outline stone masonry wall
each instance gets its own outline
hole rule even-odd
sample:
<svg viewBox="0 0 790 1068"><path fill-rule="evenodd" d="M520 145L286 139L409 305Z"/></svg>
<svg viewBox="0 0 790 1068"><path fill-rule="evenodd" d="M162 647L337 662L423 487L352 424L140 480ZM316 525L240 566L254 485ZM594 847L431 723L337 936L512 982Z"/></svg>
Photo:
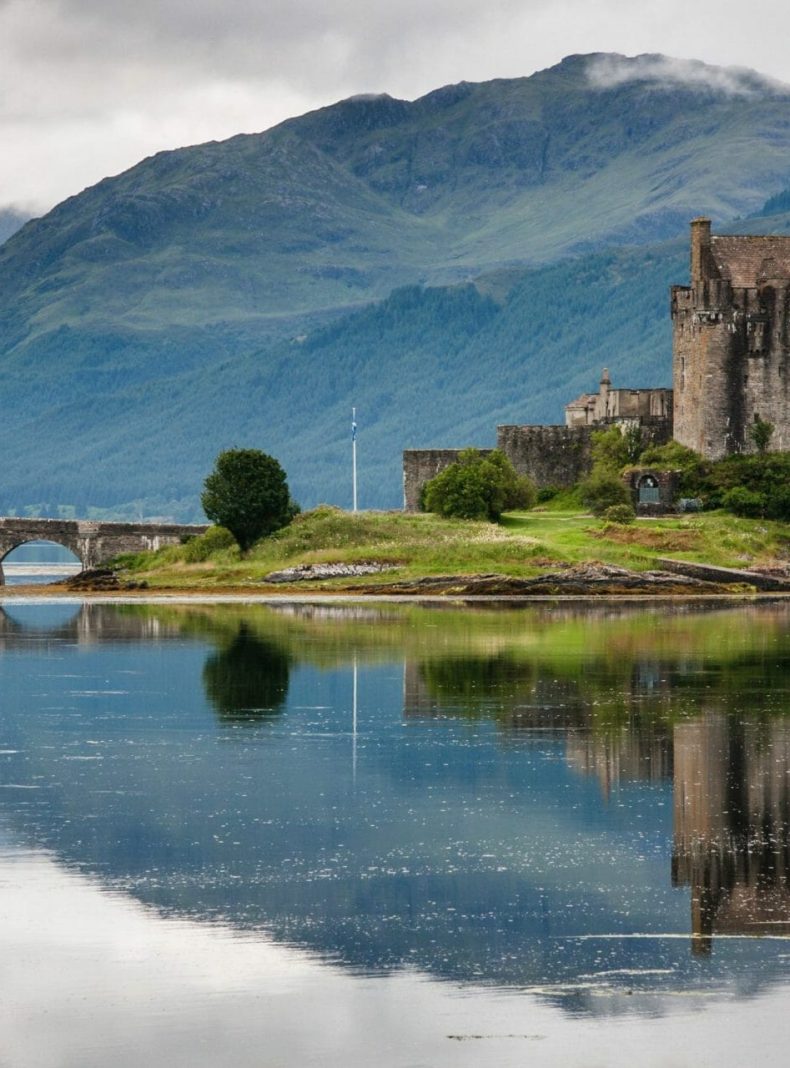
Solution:
<svg viewBox="0 0 790 1068"><path fill-rule="evenodd" d="M403 451L404 510L411 512L419 512L419 497L422 486L428 481L458 459L461 449L411 449ZM485 454L491 450L479 450Z"/></svg>
<svg viewBox="0 0 790 1068"><path fill-rule="evenodd" d="M419 512L419 497L422 486L456 460L461 449L428 449L424 450L403 450L403 474L404 510L410 512Z"/></svg>
<svg viewBox="0 0 790 1068"><path fill-rule="evenodd" d="M591 435L600 428L592 426L528 426L504 425L497 428L497 445L505 454L519 473L528 475L540 486L570 487L587 475L591 466Z"/></svg>
<svg viewBox="0 0 790 1068"><path fill-rule="evenodd" d="M790 236L711 235L709 220L700 218L691 223L691 285L672 287L673 371L676 440L713 459L738 451L754 451L749 431L757 418L769 421L775 428L770 448L784 451L790 449Z"/></svg>
<svg viewBox="0 0 790 1068"><path fill-rule="evenodd" d="M540 487L571 487L587 475L592 467L591 450L592 435L607 426L517 425L497 426L497 446L509 459L518 473L528 475ZM418 511L420 489L425 483L458 459L461 449L403 450L404 507L406 511ZM641 426L644 445L666 443L671 437L671 425L667 420L657 419L650 424ZM481 449L484 455L491 450Z"/></svg>

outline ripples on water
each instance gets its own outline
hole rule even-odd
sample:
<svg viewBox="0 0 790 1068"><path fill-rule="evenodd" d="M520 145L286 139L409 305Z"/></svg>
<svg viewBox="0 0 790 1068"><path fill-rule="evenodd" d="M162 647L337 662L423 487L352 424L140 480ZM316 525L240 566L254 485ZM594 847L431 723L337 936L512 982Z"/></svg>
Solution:
<svg viewBox="0 0 790 1068"><path fill-rule="evenodd" d="M605 608L504 611L352 607L19 605L0 614L0 892L5 990L15 991L0 1008L12 1064L242 1064L385 1064L690 1064L718 1049L716 1064L741 1064L786 1042L775 999L786 996L790 923L788 828L790 614L784 606L712 611Z"/></svg>

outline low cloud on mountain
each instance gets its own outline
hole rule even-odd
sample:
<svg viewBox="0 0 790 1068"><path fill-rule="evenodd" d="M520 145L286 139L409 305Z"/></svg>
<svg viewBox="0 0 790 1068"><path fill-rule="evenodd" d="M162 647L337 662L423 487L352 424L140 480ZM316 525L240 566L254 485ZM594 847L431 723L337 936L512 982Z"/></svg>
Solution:
<svg viewBox="0 0 790 1068"><path fill-rule="evenodd" d="M723 64L746 63L790 82L785 42L790 30L790 7L758 0L745 19L733 0L701 0L690 8L683 0L667 0L661 5L636 4L629 0L499 0L349 0L37 0L0 0L0 207L14 205L37 212L156 151L264 129L285 118L357 93L382 92L410 100L446 83L523 76L552 65L569 53L659 51ZM660 84L692 81L739 93L756 84L751 74L735 71L716 72L689 59L674 61L649 56L595 68L602 85L638 74Z"/></svg>
<svg viewBox="0 0 790 1068"><path fill-rule="evenodd" d="M586 72L592 86L606 89L629 83L643 81L659 87L668 88L678 86L693 87L733 96L748 96L780 93L790 95L790 86L749 69L738 67L715 67L697 60L674 58L662 55L646 54L633 57L607 54L591 57Z"/></svg>

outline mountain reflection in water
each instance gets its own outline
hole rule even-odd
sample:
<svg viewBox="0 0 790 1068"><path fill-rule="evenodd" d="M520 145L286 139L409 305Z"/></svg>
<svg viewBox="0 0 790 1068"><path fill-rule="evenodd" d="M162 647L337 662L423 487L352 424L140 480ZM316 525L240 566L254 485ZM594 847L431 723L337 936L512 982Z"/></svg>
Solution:
<svg viewBox="0 0 790 1068"><path fill-rule="evenodd" d="M467 612L418 608L87 605L75 608L20 605L0 613L0 669L4 696L0 724L0 812L17 840L165 912L271 934L367 974L413 967L440 978L540 990L570 1009L599 1012L627 993L634 1008L678 990L753 993L788 974L783 936L790 925L788 876L790 612L783 606L691 611L614 607ZM359 705L354 736L352 664L359 664Z"/></svg>

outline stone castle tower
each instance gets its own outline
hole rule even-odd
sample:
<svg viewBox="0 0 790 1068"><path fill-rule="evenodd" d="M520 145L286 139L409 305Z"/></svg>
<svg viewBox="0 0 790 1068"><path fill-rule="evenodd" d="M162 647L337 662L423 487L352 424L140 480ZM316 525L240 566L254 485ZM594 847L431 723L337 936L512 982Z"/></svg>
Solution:
<svg viewBox="0 0 790 1068"><path fill-rule="evenodd" d="M775 430L769 446L776 450L790 450L790 236L712 236L710 220L700 217L691 222L691 286L672 286L674 421L674 439L712 459L734 452L753 449L747 428L758 418L773 423Z"/></svg>

